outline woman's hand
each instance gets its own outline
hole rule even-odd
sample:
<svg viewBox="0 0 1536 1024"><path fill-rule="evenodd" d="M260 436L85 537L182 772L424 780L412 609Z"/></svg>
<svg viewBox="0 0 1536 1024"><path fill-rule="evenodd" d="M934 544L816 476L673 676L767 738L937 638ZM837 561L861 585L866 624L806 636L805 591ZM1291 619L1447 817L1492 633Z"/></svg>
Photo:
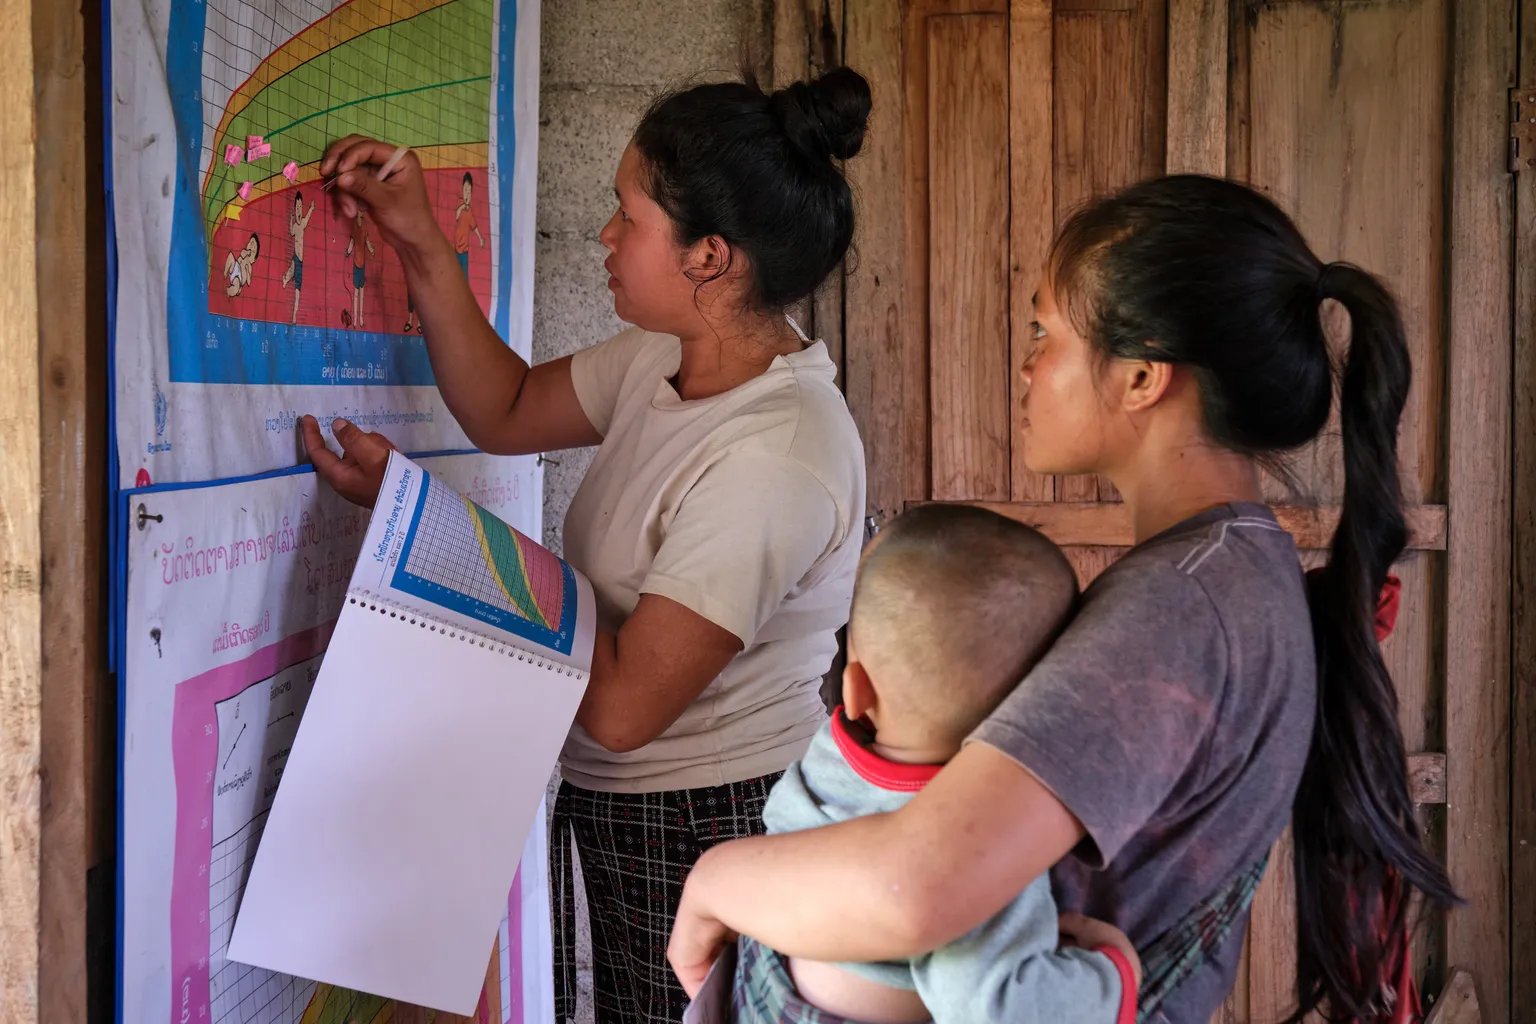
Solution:
<svg viewBox="0 0 1536 1024"><path fill-rule="evenodd" d="M735 941L737 935L722 923L705 913L698 903L696 890L690 890L686 884L669 942L668 961L689 997L693 998L702 986L711 968L728 944Z"/></svg>
<svg viewBox="0 0 1536 1024"><path fill-rule="evenodd" d="M334 176L338 204L346 218L354 218L360 209L366 210L384 239L403 256L435 244L443 244L447 241L431 209L425 187L423 170L415 154L407 153L383 182L376 178L377 172L390 158L398 147L362 136L352 135L333 143L328 149L320 165L321 174L329 178Z"/></svg>
<svg viewBox="0 0 1536 1024"><path fill-rule="evenodd" d="M399 450L383 435L364 431L344 419L333 420L333 432L343 449L343 454L338 456L329 450L324 441L315 417L306 415L299 422L306 452L318 475L325 479L343 498L368 509L373 507L386 472L390 452Z"/></svg>
<svg viewBox="0 0 1536 1024"><path fill-rule="evenodd" d="M1087 917L1079 913L1067 912L1059 915L1059 928L1063 945L1073 945L1090 950L1105 947L1114 948L1123 954L1130 963L1138 989L1142 979L1142 967L1138 954L1126 934L1119 928L1107 922Z"/></svg>

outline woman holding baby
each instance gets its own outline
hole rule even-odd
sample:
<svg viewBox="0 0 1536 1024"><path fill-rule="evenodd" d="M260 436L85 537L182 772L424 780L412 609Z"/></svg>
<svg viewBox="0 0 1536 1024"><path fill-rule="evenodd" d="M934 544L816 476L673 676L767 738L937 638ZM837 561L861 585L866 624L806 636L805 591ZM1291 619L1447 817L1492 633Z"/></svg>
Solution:
<svg viewBox="0 0 1536 1024"><path fill-rule="evenodd" d="M998 916L1050 870L1059 906L1118 924L1143 953L1215 897L1242 916L1269 849L1288 821L1294 825L1300 930L1299 1005L1357 1018L1375 1007L1411 897L1450 902L1450 883L1417 842L1391 685L1371 629L1377 593L1406 540L1396 473L1396 433L1411 375L1401 321L1390 295L1364 270L1319 261L1281 210L1242 185L1189 176L1149 181L1087 208L1063 227L1036 296L1035 351L1023 370L1026 460L1037 473L1104 473L1124 496L1138 545L1095 581L1057 642L899 807L826 826L761 837L766 794L824 721L816 690L848 611L864 506L862 450L826 354L781 312L814 289L847 251L853 199L833 160L857 153L870 103L862 78L840 71L768 96L745 83L698 87L662 98L642 120L614 178L619 209L602 233L617 313L636 326L578 355L529 368L488 327L428 206L414 159L381 184L369 174L394 148L361 138L339 142L325 160L349 216L363 205L401 256L442 393L474 442L489 452L524 453L602 444L565 524L566 556L593 580L603 619L591 683L565 752L553 847L579 851L592 913L598 1021L678 1020L686 1000L662 958L669 928L671 964L690 993L736 932L801 964L909 960L947 946ZM1338 382L1346 474L1344 508L1327 570L1304 583L1294 545L1262 500L1259 465L1316 437L1328 420L1335 382L1320 313L1327 299L1349 312L1353 339ZM1189 959L1192 972L1159 998L1162 1020L1205 1024L1231 985L1242 943L1241 919ZM354 501L373 500L389 442L338 423L339 459L307 419L305 437L318 471ZM560 1016L573 1012L568 904L562 910Z"/></svg>
<svg viewBox="0 0 1536 1024"><path fill-rule="evenodd" d="M1378 593L1407 539L1397 476L1397 429L1410 382L1409 358L1395 301L1372 275L1349 264L1321 262L1275 204L1237 183L1183 176L1144 182L1078 212L1059 233L1035 298L1034 351L1022 370L1026 463L1037 473L1107 475L1124 497L1137 545L1085 591L1075 620L946 765L900 808L821 827L724 843L701 856L688 880L672 937L670 960L691 993L737 933L798 962L874 962L916 957L972 933L1049 870L1060 907L1117 923L1143 953L1216 893L1237 893L1238 926L1212 935L1152 1019L1206 1024L1234 983L1249 893L1283 827L1293 824L1299 925L1298 1016L1317 1008L1351 1021L1380 1011L1410 901L1454 902L1449 879L1418 842L1393 691L1373 630ZM1347 484L1328 567L1304 581L1294 544L1263 501L1259 467L1316 437L1327 423L1337 384ZM1352 337L1336 381L1321 313L1327 299L1348 311Z"/></svg>

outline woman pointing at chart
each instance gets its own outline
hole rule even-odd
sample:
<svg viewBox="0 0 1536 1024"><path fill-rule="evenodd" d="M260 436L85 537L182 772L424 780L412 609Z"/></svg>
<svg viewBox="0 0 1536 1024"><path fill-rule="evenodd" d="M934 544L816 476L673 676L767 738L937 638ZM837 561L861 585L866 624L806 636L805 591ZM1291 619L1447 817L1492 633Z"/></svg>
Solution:
<svg viewBox="0 0 1536 1024"><path fill-rule="evenodd" d="M687 869L710 845L761 831L761 806L781 771L799 756L826 715L818 690L848 613L865 503L863 450L824 344L808 339L783 311L812 292L844 257L853 233L852 193L835 163L859 151L871 102L868 86L856 72L842 69L767 95L751 82L702 85L663 97L646 113L619 161L614 181L617 209L600 234L616 313L633 327L575 355L531 367L503 343L481 314L454 249L433 218L417 160L386 143L354 137L335 143L322 164L348 217L364 208L401 259L443 399L475 445L490 453L524 454L601 444L564 521L565 557L594 584L600 625L589 686L564 750L552 848L558 872L568 869L570 836L579 852L591 911L598 1021L676 1021L688 1001L666 963L667 939ZM328 451L313 418L302 424L306 447L320 475L352 501L371 505L383 475L390 443L339 420L334 426L343 456ZM559 1019L574 1012L573 917L568 889L557 922Z"/></svg>

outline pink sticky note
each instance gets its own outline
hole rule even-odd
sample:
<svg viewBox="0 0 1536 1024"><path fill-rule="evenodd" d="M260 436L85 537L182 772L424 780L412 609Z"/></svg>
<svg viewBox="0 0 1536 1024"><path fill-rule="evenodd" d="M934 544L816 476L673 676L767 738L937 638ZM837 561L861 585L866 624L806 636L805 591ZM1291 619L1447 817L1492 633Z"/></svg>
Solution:
<svg viewBox="0 0 1536 1024"><path fill-rule="evenodd" d="M243 158L244 152L240 146L233 144L229 144L226 148L224 155L224 160L226 164L233 165L238 165Z"/></svg>
<svg viewBox="0 0 1536 1024"><path fill-rule="evenodd" d="M270 144L262 144L248 148L247 153L247 161L253 161L270 156L271 150Z"/></svg>
<svg viewBox="0 0 1536 1024"><path fill-rule="evenodd" d="M291 161L283 167L282 173L291 183L296 181L298 170L296 162Z"/></svg>
<svg viewBox="0 0 1536 1024"><path fill-rule="evenodd" d="M246 149L253 149L263 144L263 136L257 135L250 135L246 137Z"/></svg>
<svg viewBox="0 0 1536 1024"><path fill-rule="evenodd" d="M239 194L242 199L247 199L252 189L252 183L248 181L242 183L238 191Z"/></svg>

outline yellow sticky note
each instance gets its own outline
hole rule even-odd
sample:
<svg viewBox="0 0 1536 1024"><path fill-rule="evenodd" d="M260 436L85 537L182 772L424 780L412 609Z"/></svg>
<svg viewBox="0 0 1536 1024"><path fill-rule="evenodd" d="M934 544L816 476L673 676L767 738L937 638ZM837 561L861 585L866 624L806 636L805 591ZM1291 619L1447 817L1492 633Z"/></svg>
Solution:
<svg viewBox="0 0 1536 1024"><path fill-rule="evenodd" d="M233 221L239 221L241 213L241 204L230 203L225 207L225 214L227 219Z"/></svg>

